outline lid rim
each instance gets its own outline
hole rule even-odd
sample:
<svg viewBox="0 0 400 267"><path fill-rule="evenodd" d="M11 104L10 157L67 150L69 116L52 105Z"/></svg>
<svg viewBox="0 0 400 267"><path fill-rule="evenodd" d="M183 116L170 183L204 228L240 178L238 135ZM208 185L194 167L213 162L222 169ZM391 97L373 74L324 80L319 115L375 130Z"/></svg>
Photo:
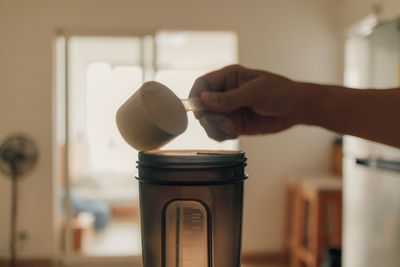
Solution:
<svg viewBox="0 0 400 267"><path fill-rule="evenodd" d="M179 163L180 165L189 164L198 164L221 163L225 162L228 163L239 162L237 163L245 162L247 159L244 152L237 150L225 150L221 151L213 150L151 150L149 151L143 151L139 152L139 157L137 163L140 165L149 163L166 164L174 164Z"/></svg>
<svg viewBox="0 0 400 267"><path fill-rule="evenodd" d="M244 160L236 161L232 161L226 162L228 161L214 162L156 162L140 161L142 162L137 161L137 168L143 168L166 169L164 168L173 169L178 169L187 168L194 169L199 168L197 169L212 168L221 168L242 166L244 167L248 166L246 162L247 158L242 159Z"/></svg>
<svg viewBox="0 0 400 267"><path fill-rule="evenodd" d="M244 170L247 165L246 160L245 153L241 151L233 151L179 150L171 150L167 151L155 150L154 151L140 152L137 167L139 171L137 179L141 182L148 182L158 184L196 185L206 184L210 185L215 184L228 184L242 181L248 177Z"/></svg>

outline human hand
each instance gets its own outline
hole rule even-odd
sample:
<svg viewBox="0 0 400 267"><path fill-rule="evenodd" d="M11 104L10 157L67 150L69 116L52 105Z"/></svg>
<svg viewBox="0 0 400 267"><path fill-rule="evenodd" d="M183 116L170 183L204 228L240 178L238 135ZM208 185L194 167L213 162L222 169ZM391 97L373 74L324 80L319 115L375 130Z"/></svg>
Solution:
<svg viewBox="0 0 400 267"><path fill-rule="evenodd" d="M236 138L240 135L248 135L272 133L281 131L301 122L303 113L302 102L304 98L304 91L301 87L301 83L295 82L287 78L264 71L249 69L239 65L233 65L204 75L196 80L190 92L190 97L200 97L202 102L207 109L201 112L195 114L206 131L209 137L219 141Z"/></svg>

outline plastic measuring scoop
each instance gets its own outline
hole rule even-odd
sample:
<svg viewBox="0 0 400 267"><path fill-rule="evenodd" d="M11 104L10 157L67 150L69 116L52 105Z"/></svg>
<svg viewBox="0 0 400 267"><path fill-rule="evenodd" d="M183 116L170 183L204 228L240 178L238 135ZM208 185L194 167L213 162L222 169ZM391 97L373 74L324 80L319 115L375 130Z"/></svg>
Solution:
<svg viewBox="0 0 400 267"><path fill-rule="evenodd" d="M182 99L181 101L184 106L186 110L187 111L197 111L204 110L205 108L205 107L202 103L199 97L192 97L194 98Z"/></svg>
<svg viewBox="0 0 400 267"><path fill-rule="evenodd" d="M116 118L117 126L122 136L127 143L139 151L155 149L159 148L167 143L186 130L188 122L186 111L197 111L205 109L199 98L192 98L181 100L167 87L157 82L152 81L144 83L117 111Z"/></svg>

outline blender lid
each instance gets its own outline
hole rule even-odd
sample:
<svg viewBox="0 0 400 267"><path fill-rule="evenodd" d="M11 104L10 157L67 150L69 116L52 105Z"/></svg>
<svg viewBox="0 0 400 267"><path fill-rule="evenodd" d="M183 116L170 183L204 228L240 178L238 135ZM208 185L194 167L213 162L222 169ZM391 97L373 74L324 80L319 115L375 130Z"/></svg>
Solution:
<svg viewBox="0 0 400 267"><path fill-rule="evenodd" d="M201 168L202 167L206 168L213 167L226 167L239 164L240 165L246 162L245 153L241 151L223 150L152 150L148 151L143 151L139 152L139 160L138 162L139 166L168 167L179 167L177 166L187 167L191 165Z"/></svg>
<svg viewBox="0 0 400 267"><path fill-rule="evenodd" d="M138 180L144 182L163 183L161 184L170 183L198 184L201 183L209 184L220 183L231 183L235 181L242 181L248 177L244 172L244 168L246 164L245 152L240 151L212 150L152 150L139 152L139 158L138 162L139 175Z"/></svg>

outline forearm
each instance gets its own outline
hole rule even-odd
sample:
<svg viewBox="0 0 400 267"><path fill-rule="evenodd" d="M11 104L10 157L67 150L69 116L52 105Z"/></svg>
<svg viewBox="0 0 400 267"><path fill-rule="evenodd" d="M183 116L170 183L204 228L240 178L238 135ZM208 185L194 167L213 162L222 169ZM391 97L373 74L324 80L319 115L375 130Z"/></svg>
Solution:
<svg viewBox="0 0 400 267"><path fill-rule="evenodd" d="M313 84L301 83L300 87L307 92L308 97L304 97L305 105L304 115L302 123L310 125L320 126L339 133L352 135L393 146L400 147L400 88L381 90L365 90L351 89L338 86L318 85Z"/></svg>

